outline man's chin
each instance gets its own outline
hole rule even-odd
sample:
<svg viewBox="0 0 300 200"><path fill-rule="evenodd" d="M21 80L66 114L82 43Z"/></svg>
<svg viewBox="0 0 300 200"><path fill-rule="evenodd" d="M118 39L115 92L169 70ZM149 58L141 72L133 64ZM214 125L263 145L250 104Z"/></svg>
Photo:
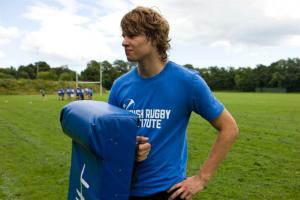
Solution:
<svg viewBox="0 0 300 200"><path fill-rule="evenodd" d="M137 62L137 59L132 58L128 57L127 56L127 60L130 62Z"/></svg>

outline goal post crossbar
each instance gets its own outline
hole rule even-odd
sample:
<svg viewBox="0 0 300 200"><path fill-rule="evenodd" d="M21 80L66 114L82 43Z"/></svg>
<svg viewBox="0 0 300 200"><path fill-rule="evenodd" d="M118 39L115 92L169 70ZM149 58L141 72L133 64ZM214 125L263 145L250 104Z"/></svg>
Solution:
<svg viewBox="0 0 300 200"><path fill-rule="evenodd" d="M85 84L96 83L100 84L99 80L98 82L92 81L79 81L76 83L81 84Z"/></svg>
<svg viewBox="0 0 300 200"><path fill-rule="evenodd" d="M99 75L100 81L79 81L78 78L78 73L76 73L76 89L78 86L78 84L90 84L88 83L95 84L99 84L100 94L101 97L102 95L102 74L101 65L100 67L100 73Z"/></svg>

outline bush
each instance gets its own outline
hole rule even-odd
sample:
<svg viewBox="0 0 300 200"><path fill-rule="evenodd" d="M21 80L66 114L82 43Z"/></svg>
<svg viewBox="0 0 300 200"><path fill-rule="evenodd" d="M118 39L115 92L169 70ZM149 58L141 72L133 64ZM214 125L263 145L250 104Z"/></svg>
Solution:
<svg viewBox="0 0 300 200"><path fill-rule="evenodd" d="M14 79L16 78L12 75L0 72L0 79Z"/></svg>
<svg viewBox="0 0 300 200"><path fill-rule="evenodd" d="M73 79L73 75L70 73L65 72L61 74L59 78L60 81L72 81Z"/></svg>
<svg viewBox="0 0 300 200"><path fill-rule="evenodd" d="M29 79L30 77L28 73L29 72L24 71L20 71L18 74L18 78L20 79L24 78L25 79Z"/></svg>
<svg viewBox="0 0 300 200"><path fill-rule="evenodd" d="M12 79L0 79L0 87L8 89L12 89L13 90L17 88L16 80Z"/></svg>
<svg viewBox="0 0 300 200"><path fill-rule="evenodd" d="M39 72L38 75L38 79L49 80L57 80L58 78L57 74L53 71L48 71L46 72Z"/></svg>

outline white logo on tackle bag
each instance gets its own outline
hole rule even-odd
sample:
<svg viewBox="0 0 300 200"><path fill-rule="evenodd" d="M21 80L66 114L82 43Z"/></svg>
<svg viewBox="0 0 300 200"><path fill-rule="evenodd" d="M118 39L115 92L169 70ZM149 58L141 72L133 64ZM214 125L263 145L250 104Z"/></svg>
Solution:
<svg viewBox="0 0 300 200"><path fill-rule="evenodd" d="M81 172L80 179L80 192L77 188L76 191L79 198L76 197L76 200L85 200L85 199L82 192L82 186L83 186L87 189L89 188L89 184L83 179L83 175L85 168L85 164L84 164Z"/></svg>
<svg viewBox="0 0 300 200"><path fill-rule="evenodd" d="M125 101L123 105L123 109L128 110L133 110L135 106L135 101L132 99L129 99L125 100Z"/></svg>

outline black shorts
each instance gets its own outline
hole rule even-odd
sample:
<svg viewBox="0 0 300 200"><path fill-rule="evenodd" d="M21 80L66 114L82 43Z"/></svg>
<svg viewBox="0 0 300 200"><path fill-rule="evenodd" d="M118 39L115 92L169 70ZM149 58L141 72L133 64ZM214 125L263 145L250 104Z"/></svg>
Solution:
<svg viewBox="0 0 300 200"><path fill-rule="evenodd" d="M132 196L128 199L130 200L166 200L173 194L171 193L167 193L166 191L162 191L164 192L160 192L149 196L144 197L140 197ZM181 200L180 196L179 196L174 199L176 200Z"/></svg>

